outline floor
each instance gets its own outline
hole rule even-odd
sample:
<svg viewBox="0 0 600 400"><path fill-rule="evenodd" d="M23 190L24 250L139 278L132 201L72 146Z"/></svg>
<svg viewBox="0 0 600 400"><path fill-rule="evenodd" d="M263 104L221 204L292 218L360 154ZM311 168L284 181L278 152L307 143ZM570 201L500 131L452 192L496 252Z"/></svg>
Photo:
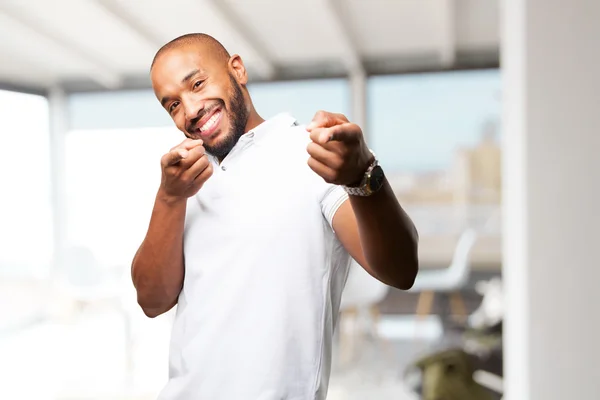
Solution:
<svg viewBox="0 0 600 400"><path fill-rule="evenodd" d="M66 318L50 321L33 323L28 327L0 335L0 399L22 400L139 400L154 399L165 382L167 371L168 343L170 331L169 316L152 320L141 318L135 321L137 337L133 350L134 372L128 379L125 354L124 323L118 314L107 309L83 314L76 318ZM417 353L427 347L427 340L439 336L440 328L435 318L425 321L416 329L414 318L405 316L401 317L384 317L379 326L380 340L365 339L357 344L353 359L342 362L336 347L328 400L363 400L367 398L382 400L413 400L417 398L403 384L403 369ZM415 342L415 334L418 330L423 340Z"/></svg>
<svg viewBox="0 0 600 400"><path fill-rule="evenodd" d="M166 382L168 359L168 347L172 314L148 320L136 306L132 319L133 347L127 344L124 317L109 305L77 311L68 300L55 294L51 295L28 283L18 285L13 282L0 291L0 399L23 400L153 400ZM377 326L377 340L366 338L356 342L351 359L344 359L341 348L335 347L328 400L414 400L418 398L405 385L403 374L406 366L420 354L441 338L442 330L438 319L434 317L417 322L413 314L418 295L391 289L379 306L382 316ZM471 313L481 299L471 289L464 293L467 309ZM128 369L127 354L131 354L132 368ZM135 304L135 297L127 299L126 303ZM49 307L48 298L53 300Z"/></svg>

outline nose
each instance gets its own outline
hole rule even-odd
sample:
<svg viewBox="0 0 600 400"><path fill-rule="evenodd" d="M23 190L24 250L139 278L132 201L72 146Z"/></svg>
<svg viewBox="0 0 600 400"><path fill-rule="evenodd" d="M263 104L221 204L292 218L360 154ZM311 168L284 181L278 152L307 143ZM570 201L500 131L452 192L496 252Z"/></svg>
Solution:
<svg viewBox="0 0 600 400"><path fill-rule="evenodd" d="M196 123L200 118L205 107L204 101L194 98L189 97L182 99L182 104L186 121L186 124Z"/></svg>

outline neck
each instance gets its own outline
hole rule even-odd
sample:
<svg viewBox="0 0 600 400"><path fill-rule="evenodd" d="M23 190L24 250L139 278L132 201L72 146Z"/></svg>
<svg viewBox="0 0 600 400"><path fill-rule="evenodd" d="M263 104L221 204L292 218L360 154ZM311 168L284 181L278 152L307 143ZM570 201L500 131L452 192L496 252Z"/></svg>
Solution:
<svg viewBox="0 0 600 400"><path fill-rule="evenodd" d="M265 121L256 111L253 107L249 115L245 129L245 132L248 132L256 127Z"/></svg>
<svg viewBox="0 0 600 400"><path fill-rule="evenodd" d="M265 121L255 110L253 107L250 111L247 122L245 128L245 133L246 133L255 128L259 125ZM222 157L217 157L217 159L219 163L220 164L226 156Z"/></svg>

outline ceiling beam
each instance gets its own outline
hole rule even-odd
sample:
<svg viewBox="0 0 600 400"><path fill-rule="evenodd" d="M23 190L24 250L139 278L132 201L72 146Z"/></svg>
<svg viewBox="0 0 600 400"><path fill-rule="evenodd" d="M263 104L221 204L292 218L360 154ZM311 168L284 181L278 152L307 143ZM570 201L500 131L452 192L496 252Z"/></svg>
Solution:
<svg viewBox="0 0 600 400"><path fill-rule="evenodd" d="M54 44L86 64L90 70L90 78L108 89L115 89L119 87L121 83L120 77L117 73L107 66L105 62L90 52L72 41L68 38L60 36L51 30L42 26L20 9L14 7L8 2L0 2L0 12L17 24L39 36L54 43Z"/></svg>
<svg viewBox="0 0 600 400"><path fill-rule="evenodd" d="M0 90L36 95L43 96L47 96L48 91L44 88L19 84L15 84L11 82L4 81L0 81Z"/></svg>
<svg viewBox="0 0 600 400"><path fill-rule="evenodd" d="M256 60L252 65L254 70L262 79L267 80L273 79L276 74L276 69L273 60L266 47L245 22L224 0L205 0L205 2L211 5L216 15L233 31L237 32L238 35L243 38L257 56Z"/></svg>
<svg viewBox="0 0 600 400"><path fill-rule="evenodd" d="M355 45L350 24L344 18L341 10L344 5L340 0L320 0L322 13L323 12L326 18L333 27L336 33L338 44L342 50L342 60L349 74L349 75L358 74L364 74L364 68L357 46Z"/></svg>
<svg viewBox="0 0 600 400"><path fill-rule="evenodd" d="M439 52L433 51L425 55L412 56L407 55L392 57L363 58L363 64L367 77L386 75L399 75L429 73L441 73L451 71L496 70L500 67L499 60L499 52L497 48L491 48L486 50L458 51L456 57L456 62L450 68L441 68L439 60ZM347 79L349 75L343 66L332 68L330 61L320 63L284 65L279 65L275 81L293 81L327 79ZM151 84L148 74L124 76L120 90L151 90ZM61 83L67 93L94 92L101 92L107 90L96 83L89 81L76 80ZM254 84L274 81L251 75L249 83Z"/></svg>
<svg viewBox="0 0 600 400"><path fill-rule="evenodd" d="M150 47L158 49L165 44L163 40L141 24L116 0L93 0L108 13L114 18L122 23L148 44Z"/></svg>
<svg viewBox="0 0 600 400"><path fill-rule="evenodd" d="M456 0L441 0L440 3L441 21L440 36L440 45L439 49L440 55L440 61L443 67L452 67L456 61Z"/></svg>

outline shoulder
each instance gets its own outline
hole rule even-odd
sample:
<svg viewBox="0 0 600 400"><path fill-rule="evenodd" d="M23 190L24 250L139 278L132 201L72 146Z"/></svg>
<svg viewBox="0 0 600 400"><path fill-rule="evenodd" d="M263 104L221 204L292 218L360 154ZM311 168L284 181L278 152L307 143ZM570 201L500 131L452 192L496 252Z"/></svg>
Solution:
<svg viewBox="0 0 600 400"><path fill-rule="evenodd" d="M284 131L280 133L275 141L275 143L280 151L293 154L297 153L300 155L308 157L307 148L310 141L309 133L304 126L300 125L298 126L289 127Z"/></svg>
<svg viewBox="0 0 600 400"><path fill-rule="evenodd" d="M262 131L257 139L260 157L267 160L272 168L276 168L278 172L286 175L288 180L292 180L303 185L318 185L323 179L312 171L308 165L309 153L308 155L307 147L310 142L310 135L305 126L297 123L295 119L287 114L283 116L279 116L279 123L271 125L268 130Z"/></svg>
<svg viewBox="0 0 600 400"><path fill-rule="evenodd" d="M307 147L310 141L310 137L305 125L300 125L290 114L283 114L277 117L278 121L271 126L266 132L262 132L258 142L269 154L271 157L279 159L284 158L290 158L294 160L298 158L308 159Z"/></svg>

